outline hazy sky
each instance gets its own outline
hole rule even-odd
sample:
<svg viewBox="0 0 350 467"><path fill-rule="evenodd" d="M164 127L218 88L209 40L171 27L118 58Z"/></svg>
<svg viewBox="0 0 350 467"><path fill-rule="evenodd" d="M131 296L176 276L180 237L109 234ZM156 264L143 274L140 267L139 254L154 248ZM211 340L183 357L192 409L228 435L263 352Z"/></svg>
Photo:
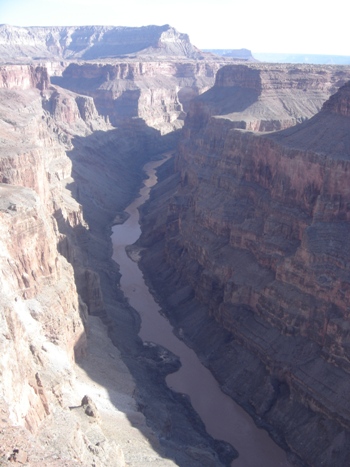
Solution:
<svg viewBox="0 0 350 467"><path fill-rule="evenodd" d="M169 24L181 32L189 34L192 43L200 48L247 48L255 52L281 52L292 53L350 55L350 41L348 35L348 16L344 0L335 0L324 2L313 0L294 0L290 1L270 0L121 0L0 0L0 24L4 23L21 26L86 25L142 26L152 24L160 25Z"/></svg>

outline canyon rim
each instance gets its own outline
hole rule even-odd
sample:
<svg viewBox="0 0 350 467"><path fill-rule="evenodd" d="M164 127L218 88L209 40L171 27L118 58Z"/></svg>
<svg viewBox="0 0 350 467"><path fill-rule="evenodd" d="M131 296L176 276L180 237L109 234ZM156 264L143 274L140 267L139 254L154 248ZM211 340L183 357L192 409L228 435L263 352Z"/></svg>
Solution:
<svg viewBox="0 0 350 467"><path fill-rule="evenodd" d="M112 261L111 225L126 219L124 209L137 194L144 177L142 165L167 153L174 155L159 168L159 181L141 212L140 264L150 288L180 337L195 350L221 386L285 450L291 463L300 466L337 466L350 464L349 400L350 196L348 177L350 154L350 68L338 66L272 65L232 59L202 52L191 44L188 37L168 25L139 28L88 27L24 28L0 25L0 203L1 255L0 463L36 466L101 466L150 465L211 466L234 465L235 451L227 444L211 438L187 398L170 391L165 382L166 375L178 367L177 357L158 346L144 345L138 335L141 320L121 292L119 266Z"/></svg>

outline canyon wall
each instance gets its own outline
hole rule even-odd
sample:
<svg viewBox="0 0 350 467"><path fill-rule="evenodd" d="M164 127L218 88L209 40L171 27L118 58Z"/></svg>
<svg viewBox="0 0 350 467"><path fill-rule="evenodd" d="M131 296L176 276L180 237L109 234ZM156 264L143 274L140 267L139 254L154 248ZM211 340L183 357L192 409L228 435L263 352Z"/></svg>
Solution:
<svg viewBox="0 0 350 467"><path fill-rule="evenodd" d="M73 268L58 251L57 246L63 238L59 231L55 218L58 208L65 221L72 229L81 226L85 228L80 206L73 200L66 204L65 182L71 173L71 164L65 153L65 147L58 144L60 132L53 122L50 115L43 111L40 90L48 93L49 83L47 70L28 66L14 67L7 66L0 69L1 115L1 151L0 162L1 184L1 349L1 407L8 416L8 425L2 428L2 457L11 445L11 438L22 438L22 445L26 445L26 439L38 431L43 422L57 417L66 403L65 396L66 386L70 384L73 361L82 357L86 351L86 331L87 307L77 294ZM67 439L68 449L83 452L89 448L83 441L83 434L75 427L75 435L82 440L80 447ZM35 450L40 447L30 443L26 449L13 454L15 460L20 454L22 461L30 449ZM54 447L47 450L48 462L54 462Z"/></svg>
<svg viewBox="0 0 350 467"><path fill-rule="evenodd" d="M328 66L272 64L252 64L230 65L223 66L216 75L215 84L210 90L194 101L190 112L198 123L212 116L220 117L233 122L236 128L255 131L273 131L280 130L304 121L310 118L320 110L324 102L333 94L349 79L349 68L339 66Z"/></svg>
<svg viewBox="0 0 350 467"><path fill-rule="evenodd" d="M192 45L187 34L180 33L169 25L136 27L92 26L32 27L19 27L3 24L0 27L0 50L1 62L21 62L43 60L60 60L65 59L76 60L80 59L87 60L133 56L140 54L146 59L149 55L153 57L156 55L161 57L180 56L195 59L200 58L205 55Z"/></svg>
<svg viewBox="0 0 350 467"><path fill-rule="evenodd" d="M182 128L187 113L198 122L211 116L223 117L232 121L239 128L256 131L272 131L289 127L308 119L318 112L325 100L350 78L349 69L342 67L301 66L253 64L241 65L226 65L224 61L210 59L205 61L183 60L177 58L170 61L155 61L141 62L137 60L109 63L74 63L67 66L60 77L54 77L53 82L67 89L93 97L99 113L109 119L112 125L117 126L126 119L142 118L147 125L157 129L163 134ZM192 100L200 95L191 105Z"/></svg>
<svg viewBox="0 0 350 467"><path fill-rule="evenodd" d="M53 77L53 82L67 89L93 97L96 107L101 115L105 116L113 126L118 126L127 119L132 120L140 118L149 126L160 130L162 134L169 133L181 128L191 100L198 95L210 88L214 83L216 73L225 62L218 60L201 61L189 60L185 61L175 57L171 60L165 61L122 61L110 63L73 63L67 66L60 77Z"/></svg>
<svg viewBox="0 0 350 467"><path fill-rule="evenodd" d="M5 66L0 68L0 128L1 138L0 157L1 303L0 308L1 350L0 369L1 373L0 404L2 415L0 439L1 464L9 465L15 462L32 466L47 465L69 465L123 466L128 459L126 438L124 443L114 436L106 436L106 416L98 415L92 402L81 404L85 391L93 391L95 384L80 372L75 362L88 362L94 350L86 344L92 339L91 318L87 315L101 312L103 301L98 274L91 268L86 250L89 228L83 217L82 207L72 195L73 164L69 154L73 150L75 139L84 139L93 133L107 134L110 127L98 115L92 99L52 87L45 67L24 66ZM125 367L120 370L125 384L130 386L129 393L122 389L118 397L128 402L130 413L139 413L132 396L134 389L133 379ZM155 450L140 447L140 456L160 458ZM108 417L114 414L114 424L121 416L113 405L109 410ZM118 353L110 349L104 358L121 359ZM119 420L126 433L130 434L129 423ZM140 427L146 427L145 421L140 420ZM117 380L113 387L121 386ZM134 436L136 444L141 442Z"/></svg>
<svg viewBox="0 0 350 467"><path fill-rule="evenodd" d="M284 68L290 80L281 79L282 68L241 66L224 67L218 73L215 87L194 100L185 123L184 136L179 146L174 167L164 167L160 175L162 180L154 190L150 204L143 210L143 266L162 303L164 310L186 340L193 346L216 376L223 389L251 413L289 453L290 460L299 465L347 465L349 458L350 415L347 394L350 376L348 340L349 300L349 195L348 179L349 163L349 83L345 85L325 103L319 113L307 121L282 131L263 134L262 129L282 128L297 120L303 120L320 105L322 95L346 77L346 68L331 77L321 68ZM285 110L276 122L273 107L281 102ZM300 94L308 97L299 101ZM254 133L245 129L261 130Z"/></svg>
<svg viewBox="0 0 350 467"><path fill-rule="evenodd" d="M29 457L29 465L61 465L175 465L229 465L233 450L209 437L187 399L173 394L165 384L165 375L177 368L176 358L161 359L163 350L143 345L137 334L141 319L129 306L118 287L119 267L111 260L110 225L125 218L124 208L134 197L143 178L142 165L151 158L158 158L181 140L174 170L168 162L162 170L164 179L154 191L152 204L145 209L143 245L150 247L143 260L152 279L172 318L183 328L184 336L198 350L227 392L255 415L299 465L321 461L346 464L348 452L339 448L349 438L345 388L348 369L346 303L349 298L346 249L341 242L348 237L348 205L346 192L348 99L346 86L324 106L322 111L305 124L265 136L247 131L287 128L316 114L330 94L350 77L348 68L298 67L257 65L224 67L221 60L193 60L185 38L168 27L143 30L135 36L139 43L147 39L146 49L172 55L172 60L134 59L65 64L61 58L99 54L106 35L116 51L117 32L108 28L61 28L15 28L1 26L3 43L16 45L1 56L8 61L35 61L33 65L4 65L0 67L0 148L1 312L0 407L5 416L1 423L1 463ZM81 402L85 386L95 391L100 417L88 397ZM101 317L117 350L106 342L106 329L102 330L93 316ZM47 68L38 62L56 59ZM103 353L96 364L96 348ZM127 406L123 417L116 409ZM85 410L96 416L87 420ZM88 46L80 37L87 33ZM130 449L130 438L138 449ZM121 395L114 390L121 385Z"/></svg>
<svg viewBox="0 0 350 467"><path fill-rule="evenodd" d="M33 466L89 465L93 466L156 465L167 467L175 465L201 466L203 459L211 465L228 465L233 450L209 437L202 423L187 400L175 397L165 384L164 376L178 366L175 356L163 361L161 348L143 346L138 334L140 318L129 306L118 287L119 276L118 267L111 259L110 227L116 218L123 219L123 210L136 194L143 178L142 165L152 157L158 157L172 147L174 140L147 126L141 119L125 120L115 129L97 111L93 99L52 85L46 67L25 65L6 65L0 68L0 124L1 144L0 163L1 297L0 316L1 338L1 360L0 410L3 414L0 433L0 458L3 465L18 462ZM170 436L169 427L173 425L173 417L180 428ZM107 328L102 327L95 316L101 317Z"/></svg>

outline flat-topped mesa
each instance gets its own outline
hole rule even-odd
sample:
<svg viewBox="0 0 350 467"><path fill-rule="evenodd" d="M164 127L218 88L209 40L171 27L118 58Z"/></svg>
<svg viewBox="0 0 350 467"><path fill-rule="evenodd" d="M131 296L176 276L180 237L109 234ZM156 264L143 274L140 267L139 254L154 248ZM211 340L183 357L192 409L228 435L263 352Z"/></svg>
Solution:
<svg viewBox="0 0 350 467"><path fill-rule="evenodd" d="M310 118L320 110L325 100L350 78L350 69L343 67L333 67L302 65L272 65L251 63L251 64L226 65L218 71L214 87L194 100L190 116L194 114L194 125L197 126L199 115L208 117L213 116L227 119L234 122L236 128L257 131L273 131L287 128Z"/></svg>
<svg viewBox="0 0 350 467"><path fill-rule="evenodd" d="M261 93L262 88L261 69L255 69L245 65L226 65L217 73L214 86L219 88L228 87L234 87L247 88Z"/></svg>
<svg viewBox="0 0 350 467"><path fill-rule="evenodd" d="M3 61L18 61L60 59L79 59L90 60L106 58L125 57L141 54L144 58L148 55L169 57L174 56L186 58L199 58L204 55L195 47L191 43L187 34L180 33L169 25L159 26L129 27L99 26L33 27L18 27L6 25L0 25L0 55Z"/></svg>

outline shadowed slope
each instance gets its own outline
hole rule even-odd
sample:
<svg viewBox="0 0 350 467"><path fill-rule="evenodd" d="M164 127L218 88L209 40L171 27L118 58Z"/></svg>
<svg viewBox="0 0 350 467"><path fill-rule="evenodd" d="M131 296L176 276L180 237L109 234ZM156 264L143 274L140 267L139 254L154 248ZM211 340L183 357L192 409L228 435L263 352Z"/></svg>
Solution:
<svg viewBox="0 0 350 467"><path fill-rule="evenodd" d="M230 120L235 128L257 131L273 131L287 128L310 118L320 110L325 100L350 78L350 68L340 67L305 66L251 64L249 65L226 65L218 71L214 87L194 100L189 116L195 114L194 119L198 118L196 114L221 117Z"/></svg>
<svg viewBox="0 0 350 467"><path fill-rule="evenodd" d="M350 82L347 82L343 87L324 104L321 111L307 122L290 129L271 135L271 139L287 147L312 151L336 159L342 159L349 160L350 154Z"/></svg>
<svg viewBox="0 0 350 467"><path fill-rule="evenodd" d="M147 247L142 263L153 286L160 295L170 319L180 328L185 340L189 340L220 382L222 388L266 426L274 438L288 451L296 465L347 465L349 461L350 412L347 392L350 382L349 321L350 280L349 271L350 193L349 188L350 154L349 85L347 84L324 104L321 111L307 122L277 133L263 134L237 130L235 119L212 117L204 95L196 99L184 127L184 137L179 148L174 171L163 172L163 178L144 210L142 245ZM300 74L298 79L287 81L277 79L263 82L257 103L269 109L268 93L291 96L296 86L295 106L299 105L298 96L303 92L319 101L322 93L330 91L330 83L345 77L341 69L330 79L325 70L309 67L310 74ZM217 74L228 73L223 83L232 88L237 81L237 74L230 74L228 66ZM289 74L296 77L300 70L286 67ZM258 81L251 80L250 88L256 92ZM260 74L271 72L270 66ZM238 67L243 72L246 67Z"/></svg>

